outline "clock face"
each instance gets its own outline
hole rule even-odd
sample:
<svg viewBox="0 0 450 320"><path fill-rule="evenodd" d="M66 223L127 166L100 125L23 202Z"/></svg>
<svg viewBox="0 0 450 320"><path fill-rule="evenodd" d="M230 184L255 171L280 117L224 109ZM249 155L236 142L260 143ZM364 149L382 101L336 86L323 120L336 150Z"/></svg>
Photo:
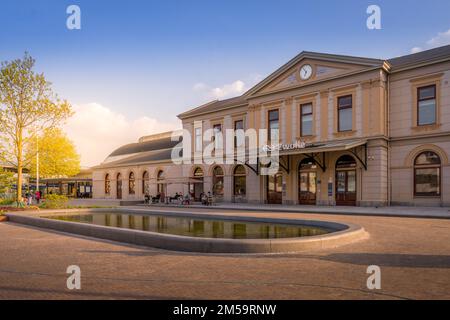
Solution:
<svg viewBox="0 0 450 320"><path fill-rule="evenodd" d="M311 65L307 64L307 65L302 66L300 70L300 76L302 80L306 80L310 78L312 76L313 70Z"/></svg>

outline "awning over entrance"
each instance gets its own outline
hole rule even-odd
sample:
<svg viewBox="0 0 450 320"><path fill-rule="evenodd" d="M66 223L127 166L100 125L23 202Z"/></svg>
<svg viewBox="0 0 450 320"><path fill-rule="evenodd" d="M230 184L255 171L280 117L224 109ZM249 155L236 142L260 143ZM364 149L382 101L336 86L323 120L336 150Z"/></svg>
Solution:
<svg viewBox="0 0 450 320"><path fill-rule="evenodd" d="M355 148L366 144L368 140L354 139L356 140L337 141L326 143L306 144L304 148L299 148L287 150L280 151L279 155L289 155L304 154L317 153L330 152L343 151L350 150Z"/></svg>
<svg viewBox="0 0 450 320"><path fill-rule="evenodd" d="M319 166L323 172L327 171L325 157L326 153L330 152L349 151L360 163L367 171L367 140L361 139L354 139L352 140L346 140L323 143L299 143L275 146L279 151L279 166L288 173L290 172L290 165L289 156L302 154ZM259 165L257 169L259 173Z"/></svg>

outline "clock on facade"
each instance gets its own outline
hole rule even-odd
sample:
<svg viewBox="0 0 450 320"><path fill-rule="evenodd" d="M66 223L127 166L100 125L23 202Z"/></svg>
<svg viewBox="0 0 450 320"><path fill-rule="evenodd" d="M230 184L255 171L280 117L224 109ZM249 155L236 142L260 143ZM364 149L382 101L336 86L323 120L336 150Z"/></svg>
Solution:
<svg viewBox="0 0 450 320"><path fill-rule="evenodd" d="M307 80L312 76L313 70L312 66L308 64L304 65L303 65L300 70L300 76L302 80Z"/></svg>

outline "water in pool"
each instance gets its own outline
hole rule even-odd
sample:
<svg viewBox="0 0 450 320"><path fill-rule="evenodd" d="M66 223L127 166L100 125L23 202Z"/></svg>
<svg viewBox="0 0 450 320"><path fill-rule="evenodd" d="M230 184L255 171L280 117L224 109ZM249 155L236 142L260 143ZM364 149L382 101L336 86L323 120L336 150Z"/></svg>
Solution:
<svg viewBox="0 0 450 320"><path fill-rule="evenodd" d="M206 219L187 217L152 215L127 214L117 213L95 213L93 214L80 214L43 216L46 218L74 222L78 222L112 227L132 229L167 234L184 236L208 238L243 239L264 239L289 238L322 235L332 231L323 228L299 225L293 225L238 221L232 221L216 219Z"/></svg>

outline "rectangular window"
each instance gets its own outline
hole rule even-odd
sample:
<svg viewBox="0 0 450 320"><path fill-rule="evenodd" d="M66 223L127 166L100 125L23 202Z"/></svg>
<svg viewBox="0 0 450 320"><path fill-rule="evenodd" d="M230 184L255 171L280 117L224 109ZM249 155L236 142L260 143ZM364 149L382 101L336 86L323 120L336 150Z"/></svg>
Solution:
<svg viewBox="0 0 450 320"><path fill-rule="evenodd" d="M353 126L352 111L352 95L348 95L348 96L339 97L338 100L338 131L341 132L347 131L351 131Z"/></svg>
<svg viewBox="0 0 450 320"><path fill-rule="evenodd" d="M415 196L440 196L440 168L436 167L437 168L419 168L415 169Z"/></svg>
<svg viewBox="0 0 450 320"><path fill-rule="evenodd" d="M222 149L223 144L222 141L222 125L220 124L216 124L214 125L213 126L213 130L214 134L213 138L214 144L214 148L219 150Z"/></svg>
<svg viewBox="0 0 450 320"><path fill-rule="evenodd" d="M309 104L302 104L300 107L301 119L300 124L301 122L301 136L310 136L314 133L312 133L313 118L313 107L312 103L307 103Z"/></svg>
<svg viewBox="0 0 450 320"><path fill-rule="evenodd" d="M417 126L436 124L436 85L429 86L418 88L417 99L418 99L417 110Z"/></svg>
<svg viewBox="0 0 450 320"><path fill-rule="evenodd" d="M202 150L202 128L195 128L195 151L197 152L201 152Z"/></svg>
<svg viewBox="0 0 450 320"><path fill-rule="evenodd" d="M234 140L234 146L237 148L244 146L245 142L245 140L244 136L237 136L236 133L239 130L244 130L244 124L243 120L238 120L234 122L235 137Z"/></svg>
<svg viewBox="0 0 450 320"><path fill-rule="evenodd" d="M268 114L269 121L268 122L268 142L270 143L273 141L279 141L279 111L277 110L270 110ZM272 130L274 130L273 134Z"/></svg>

